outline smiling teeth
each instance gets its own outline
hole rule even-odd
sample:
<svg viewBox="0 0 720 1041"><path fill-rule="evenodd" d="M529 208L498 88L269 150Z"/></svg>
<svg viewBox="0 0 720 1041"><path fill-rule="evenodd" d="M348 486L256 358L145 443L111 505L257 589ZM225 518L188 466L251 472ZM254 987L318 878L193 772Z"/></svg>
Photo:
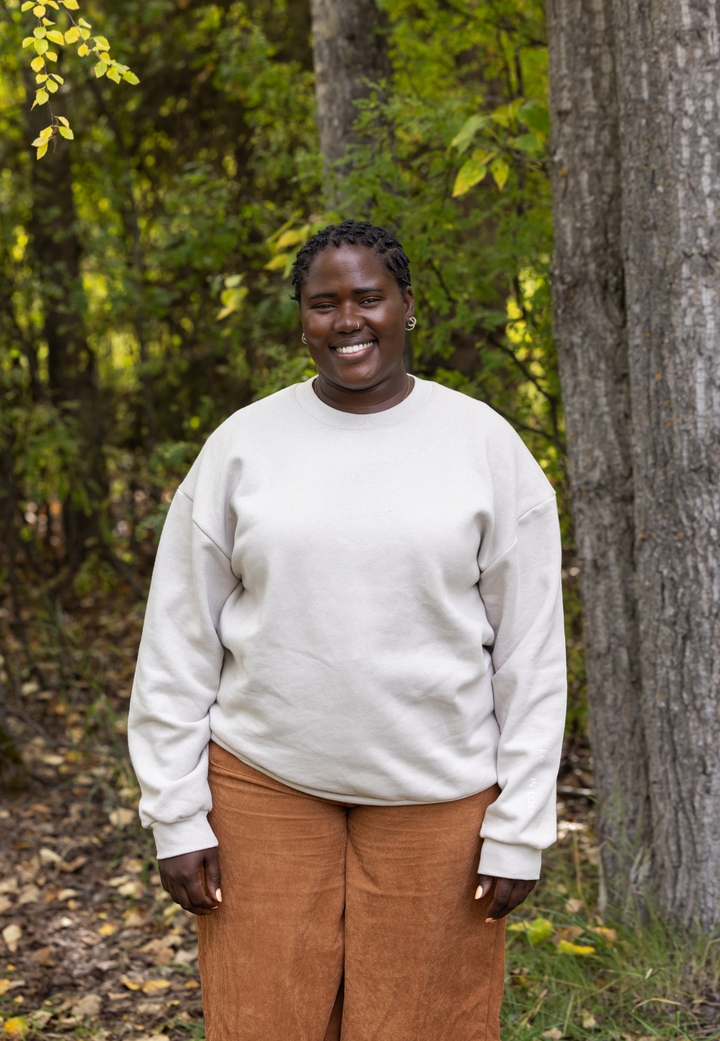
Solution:
<svg viewBox="0 0 720 1041"><path fill-rule="evenodd" d="M375 341L368 341L363 343L351 345L343 347L336 347L335 349L338 353L345 354L353 354L365 349L367 347L371 345Z"/></svg>

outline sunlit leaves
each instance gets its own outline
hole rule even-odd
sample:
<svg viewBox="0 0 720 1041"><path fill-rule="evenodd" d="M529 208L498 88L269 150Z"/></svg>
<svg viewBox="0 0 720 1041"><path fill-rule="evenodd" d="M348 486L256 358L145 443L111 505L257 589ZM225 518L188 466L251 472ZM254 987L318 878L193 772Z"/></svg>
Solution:
<svg viewBox="0 0 720 1041"><path fill-rule="evenodd" d="M218 320L222 320L239 309L248 291L247 287L241 286L242 275L236 274L225 277L225 287L220 296L223 306L216 316Z"/></svg>
<svg viewBox="0 0 720 1041"><path fill-rule="evenodd" d="M93 38L97 49L100 51L110 51L110 46L106 38L102 36L97 36Z"/></svg>
<svg viewBox="0 0 720 1041"><path fill-rule="evenodd" d="M31 61L31 68L35 73L39 72L43 67L44 69L45 62L42 57L38 56Z"/></svg>
<svg viewBox="0 0 720 1041"><path fill-rule="evenodd" d="M137 85L140 81L136 74L130 71L126 71L122 76L123 80L133 85Z"/></svg>
<svg viewBox="0 0 720 1041"><path fill-rule="evenodd" d="M107 73L108 67L107 63L103 61L99 61L94 68L95 74L97 78L101 78L103 76Z"/></svg>
<svg viewBox="0 0 720 1041"><path fill-rule="evenodd" d="M456 178L452 194L454 198L464 194L474 186L485 178L487 171L487 165L472 156L462 166Z"/></svg>
<svg viewBox="0 0 720 1041"><path fill-rule="evenodd" d="M74 140L74 133L70 128L63 126L58 127L60 135L69 140Z"/></svg>
<svg viewBox="0 0 720 1041"><path fill-rule="evenodd" d="M79 10L79 5L77 0L60 0L64 7L69 10Z"/></svg>
<svg viewBox="0 0 720 1041"><path fill-rule="evenodd" d="M64 42L67 44L71 44L75 43L78 39L80 34L80 30L77 26L73 26L65 32L64 37Z"/></svg>
<svg viewBox="0 0 720 1041"><path fill-rule="evenodd" d="M480 115L476 115L469 118L464 124L459 132L451 142L451 148L456 148L459 154L463 154L471 142L477 130L483 126L487 121L487 117Z"/></svg>
<svg viewBox="0 0 720 1041"><path fill-rule="evenodd" d="M78 47L77 53L80 57L84 57L90 53L88 46L84 43Z"/></svg>
<svg viewBox="0 0 720 1041"><path fill-rule="evenodd" d="M507 182L510 170L509 164L503 158L497 158L491 164L490 169L494 179L499 189L502 190Z"/></svg>
<svg viewBox="0 0 720 1041"><path fill-rule="evenodd" d="M35 100L32 106L33 110L36 105L42 105L48 102L49 96L45 89L40 89L36 91Z"/></svg>
<svg viewBox="0 0 720 1041"><path fill-rule="evenodd" d="M54 30L48 30L46 38L52 42L60 45L64 45L64 35L60 31Z"/></svg>

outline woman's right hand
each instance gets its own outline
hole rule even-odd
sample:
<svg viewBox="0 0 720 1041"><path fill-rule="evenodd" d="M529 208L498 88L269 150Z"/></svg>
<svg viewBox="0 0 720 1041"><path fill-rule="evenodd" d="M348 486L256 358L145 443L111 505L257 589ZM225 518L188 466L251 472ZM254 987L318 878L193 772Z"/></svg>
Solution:
<svg viewBox="0 0 720 1041"><path fill-rule="evenodd" d="M217 847L207 849L158 860L158 867L163 887L173 900L186 910L196 915L207 915L217 908L222 901L220 886L220 874Z"/></svg>

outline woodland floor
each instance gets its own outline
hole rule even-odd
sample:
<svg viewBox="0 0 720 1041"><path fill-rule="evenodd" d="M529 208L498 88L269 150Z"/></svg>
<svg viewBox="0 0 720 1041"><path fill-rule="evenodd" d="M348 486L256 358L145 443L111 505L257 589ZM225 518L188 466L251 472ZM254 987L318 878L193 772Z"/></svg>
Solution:
<svg viewBox="0 0 720 1041"><path fill-rule="evenodd" d="M0 634L9 729L23 763L6 767L0 831L0 1018L4 1039L64 1038L170 1041L205 1038L198 973L195 920L176 906L162 890L149 836L140 829L135 808L138 794L127 755L125 737L128 700L142 611L130 590L81 597L60 616L42 596L20 608L7 596L0 607ZM597 850L593 833L591 759L586 745L568 743L559 782L560 841L547 858L544 878L528 903L510 922L503 1039L516 1041L594 1038L621 1040L720 1038L720 937L681 935L658 920L612 922L597 913Z"/></svg>

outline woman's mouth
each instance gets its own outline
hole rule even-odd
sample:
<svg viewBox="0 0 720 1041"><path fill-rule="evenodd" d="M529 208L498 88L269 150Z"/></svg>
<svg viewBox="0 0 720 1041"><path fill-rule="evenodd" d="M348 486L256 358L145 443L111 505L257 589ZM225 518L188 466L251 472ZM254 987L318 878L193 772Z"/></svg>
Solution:
<svg viewBox="0 0 720 1041"><path fill-rule="evenodd" d="M344 356L351 355L355 355L364 351L375 345L377 341L373 339L359 343L342 346L338 346L331 348L339 354Z"/></svg>

